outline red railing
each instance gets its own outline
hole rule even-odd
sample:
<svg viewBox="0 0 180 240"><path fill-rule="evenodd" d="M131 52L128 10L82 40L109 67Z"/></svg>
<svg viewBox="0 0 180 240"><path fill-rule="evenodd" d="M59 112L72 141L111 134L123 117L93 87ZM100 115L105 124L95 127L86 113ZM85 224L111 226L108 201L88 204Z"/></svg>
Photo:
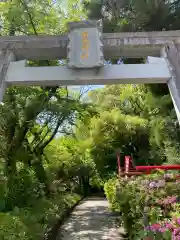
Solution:
<svg viewBox="0 0 180 240"><path fill-rule="evenodd" d="M146 174L150 174L152 170L159 170L157 169L161 170L165 170L163 171L170 170L180 170L180 165L165 165L161 166L136 166L136 171L141 171L145 173Z"/></svg>
<svg viewBox="0 0 180 240"><path fill-rule="evenodd" d="M180 165L164 165L162 166L136 166L136 170L139 171L143 171L143 170L147 171L156 169L165 170L180 170Z"/></svg>
<svg viewBox="0 0 180 240"><path fill-rule="evenodd" d="M180 165L169 165L151 166L143 166L130 167L130 162L132 165L133 166L132 162L132 158L129 156L125 156L124 167L121 168L120 159L120 153L118 153L117 156L118 173L119 177L122 176L140 175L143 174L150 174L152 170L180 170Z"/></svg>

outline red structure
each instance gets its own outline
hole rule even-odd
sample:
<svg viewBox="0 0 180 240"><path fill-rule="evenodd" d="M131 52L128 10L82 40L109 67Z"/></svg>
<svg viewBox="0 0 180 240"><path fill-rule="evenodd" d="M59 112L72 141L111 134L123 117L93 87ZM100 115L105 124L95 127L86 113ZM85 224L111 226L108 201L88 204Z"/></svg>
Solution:
<svg viewBox="0 0 180 240"><path fill-rule="evenodd" d="M171 165L153 166L138 166L134 167L133 165L133 161L131 157L132 156L125 156L124 167L121 168L120 159L120 155L119 153L117 157L118 169L118 173L119 177L122 176L129 176L145 174L151 174L152 171L159 170L165 170L163 171L170 170L180 170L180 165Z"/></svg>
<svg viewBox="0 0 180 240"><path fill-rule="evenodd" d="M160 166L136 166L136 170L138 171L142 171L146 173L146 174L150 174L152 170L165 170L163 171L170 170L180 170L180 165L164 165Z"/></svg>

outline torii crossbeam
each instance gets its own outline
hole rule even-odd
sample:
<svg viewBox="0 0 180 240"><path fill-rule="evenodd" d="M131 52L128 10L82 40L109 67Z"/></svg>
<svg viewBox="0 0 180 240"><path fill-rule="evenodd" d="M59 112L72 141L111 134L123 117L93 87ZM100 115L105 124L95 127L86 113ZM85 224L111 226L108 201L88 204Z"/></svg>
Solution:
<svg viewBox="0 0 180 240"><path fill-rule="evenodd" d="M180 57L179 53L180 37L180 31L147 32L127 33L112 33L103 34L101 21L89 21L69 23L69 32L68 36L29 36L7 37L0 37L0 100L2 100L5 90L8 85L40 85L44 86L63 85L89 85L123 84L158 83L167 83L168 85L179 121L180 121ZM145 57L152 56L147 59L147 64L111 65L104 66L104 59L122 57L132 58ZM55 60L66 58L68 62L67 66L49 67L28 67L25 60Z"/></svg>
<svg viewBox="0 0 180 240"><path fill-rule="evenodd" d="M151 56L160 57L161 49L165 46L172 43L176 44L180 44L180 30L175 31L149 32L136 32L114 33L104 33L102 41L103 43L103 49L104 55L107 60L109 58L120 57L134 58ZM50 60L63 59L67 58L67 54L68 36L50 36L28 36L0 37L0 49L8 49L13 51L16 57L16 60L32 59L35 60Z"/></svg>

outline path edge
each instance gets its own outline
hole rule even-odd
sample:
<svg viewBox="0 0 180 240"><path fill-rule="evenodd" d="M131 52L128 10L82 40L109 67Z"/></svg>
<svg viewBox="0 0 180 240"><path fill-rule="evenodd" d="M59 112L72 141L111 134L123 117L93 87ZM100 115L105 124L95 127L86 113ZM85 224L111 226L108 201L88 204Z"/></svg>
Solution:
<svg viewBox="0 0 180 240"><path fill-rule="evenodd" d="M44 236L44 240L55 240L57 238L59 231L63 224L64 224L71 214L76 207L78 205L86 198L82 196L74 205L66 209L62 215L61 218L59 218L52 228L46 233L46 236Z"/></svg>

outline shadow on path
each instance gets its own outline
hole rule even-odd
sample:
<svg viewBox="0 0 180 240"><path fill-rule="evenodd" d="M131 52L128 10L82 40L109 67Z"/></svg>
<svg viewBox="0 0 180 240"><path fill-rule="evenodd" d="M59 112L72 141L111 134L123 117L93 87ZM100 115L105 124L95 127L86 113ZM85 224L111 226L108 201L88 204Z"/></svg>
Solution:
<svg viewBox="0 0 180 240"><path fill-rule="evenodd" d="M81 204L76 207L70 217L61 228L58 236L56 240L108 240L106 239L113 240L118 240L123 239L121 235L123 232L123 230L116 226L116 218L108 209L108 203L106 199L100 198L96 198L92 197L94 198L89 198L81 202Z"/></svg>

